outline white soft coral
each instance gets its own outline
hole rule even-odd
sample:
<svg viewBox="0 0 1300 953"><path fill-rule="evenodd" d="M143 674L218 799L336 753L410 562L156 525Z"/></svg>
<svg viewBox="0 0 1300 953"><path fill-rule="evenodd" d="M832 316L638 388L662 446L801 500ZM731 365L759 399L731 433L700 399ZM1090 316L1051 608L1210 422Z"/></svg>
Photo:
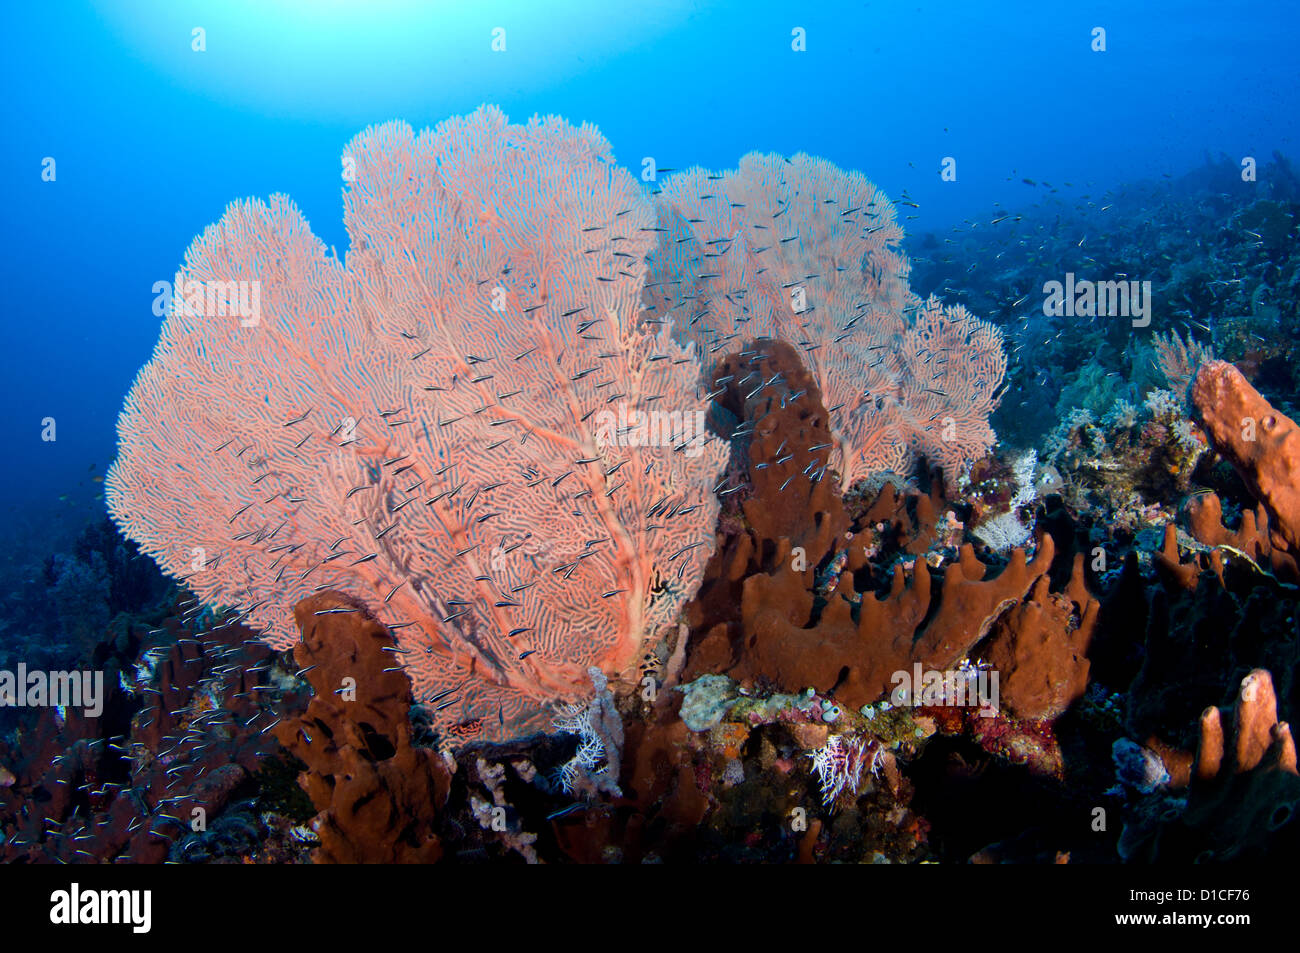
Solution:
<svg viewBox="0 0 1300 953"><path fill-rule="evenodd" d="M842 735L831 735L823 747L815 750L808 755L813 759L813 769L820 781L823 803L828 807L835 802L845 790L855 794L860 784L862 772L866 763L867 745L861 738L849 739ZM873 774L876 768L876 759L872 757Z"/></svg>
<svg viewBox="0 0 1300 953"><path fill-rule="evenodd" d="M608 689L608 680L598 668L592 667L589 672L596 690L591 702L584 705L564 704L554 714L553 725L558 731L578 735L579 744L574 756L560 768L558 780L566 794L573 796L579 793L590 795L602 791L621 797L617 776L621 762L622 728L612 695Z"/></svg>

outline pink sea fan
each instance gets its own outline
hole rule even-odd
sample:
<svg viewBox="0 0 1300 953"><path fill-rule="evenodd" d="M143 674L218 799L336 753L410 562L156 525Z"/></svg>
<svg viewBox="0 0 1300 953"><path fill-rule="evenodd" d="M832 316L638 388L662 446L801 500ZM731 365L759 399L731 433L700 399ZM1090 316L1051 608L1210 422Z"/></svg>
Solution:
<svg viewBox="0 0 1300 953"><path fill-rule="evenodd" d="M240 607L278 648L298 638L289 611L300 598L322 587L339 588L364 598L393 626L418 699L445 695L451 705L434 717L443 725L478 717L490 737L546 727L552 703L590 692L589 665L615 674L631 670L644 637L676 617L710 553L717 503L712 491L726 448L689 427L705 410L695 350L672 339L670 326L638 323L637 315L655 221L651 206L596 130L549 117L514 126L492 106L419 133L398 122L370 128L345 149L345 220L351 243L345 264L329 254L289 199L237 202L190 247L154 356L138 375L119 421L120 451L106 481L108 506L125 533L208 604ZM681 426L660 444L607 439L613 409L666 414Z"/></svg>
<svg viewBox="0 0 1300 953"><path fill-rule="evenodd" d="M958 307L943 307L935 298L923 302L907 288L908 262L898 247L903 235L892 202L863 176L808 155L749 154L741 159L738 170L718 174L697 167L667 178L656 200L662 231L645 294L648 309L675 322L679 335L696 342L709 363L759 337L781 338L799 347L825 398L838 446L832 461L845 482L885 469L908 475L921 456L942 467L950 481L995 441L988 420L1006 367L1001 331Z"/></svg>

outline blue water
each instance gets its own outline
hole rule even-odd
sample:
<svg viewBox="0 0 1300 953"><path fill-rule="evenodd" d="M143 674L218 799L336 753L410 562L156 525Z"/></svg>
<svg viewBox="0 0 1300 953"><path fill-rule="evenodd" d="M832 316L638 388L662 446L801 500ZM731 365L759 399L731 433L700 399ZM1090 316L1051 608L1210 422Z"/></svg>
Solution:
<svg viewBox="0 0 1300 953"><path fill-rule="evenodd" d="M131 380L152 349L161 320L153 311L153 283L171 279L188 243L235 198L287 192L306 213L317 236L344 251L339 156L342 145L368 124L399 117L420 128L492 101L518 122L539 111L596 123L634 173L647 155L661 166L728 168L748 150L807 151L863 172L896 199L905 191L920 207L908 231L941 230L966 217L1037 201L1042 192L1020 180L1050 181L1064 202L1130 181L1184 173L1209 154L1266 158L1275 150L1295 156L1300 123L1295 45L1300 9L1294 2L888 2L808 5L804 3L494 3L309 0L196 1L33 4L8 10L0 34L3 86L4 346L0 351L0 434L8 462L0 477L9 559L22 546L52 547L103 508L98 481L114 454L116 417ZM940 182L938 166L945 155L957 159L957 182ZM1106 28L1107 51L1089 49L1096 26ZM193 28L206 30L206 52L191 50ZM57 162L55 182L41 181L45 156ZM806 51L791 50L793 29L806 30ZM506 51L490 49L496 27L506 29ZM57 440L40 439L46 417L56 420Z"/></svg>

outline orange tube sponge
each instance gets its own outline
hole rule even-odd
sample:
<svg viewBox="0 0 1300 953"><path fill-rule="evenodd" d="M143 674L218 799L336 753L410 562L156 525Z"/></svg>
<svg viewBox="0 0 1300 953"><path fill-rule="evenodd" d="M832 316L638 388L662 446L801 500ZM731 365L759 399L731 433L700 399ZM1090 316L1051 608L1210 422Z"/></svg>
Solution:
<svg viewBox="0 0 1300 953"><path fill-rule="evenodd" d="M1192 387L1191 396L1201 423L1215 450L1231 463L1250 489L1273 517L1274 531L1292 551L1300 548L1300 425L1271 406L1233 365L1222 361L1213 361L1202 366Z"/></svg>

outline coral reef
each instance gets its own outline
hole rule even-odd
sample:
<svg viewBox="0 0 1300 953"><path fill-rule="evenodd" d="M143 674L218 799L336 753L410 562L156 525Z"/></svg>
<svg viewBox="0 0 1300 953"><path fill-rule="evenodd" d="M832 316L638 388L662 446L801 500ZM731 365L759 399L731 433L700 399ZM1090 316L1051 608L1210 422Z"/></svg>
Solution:
<svg viewBox="0 0 1300 953"><path fill-rule="evenodd" d="M191 246L158 347L131 390L119 423L120 453L105 482L110 510L126 534L209 605L239 606L274 647L286 648L296 637L283 609L325 585L365 597L396 629L418 698L426 700L456 686L455 704L430 715L444 726L481 716L485 734L504 738L546 726L551 702L588 693L590 665L618 674L634 668L643 641L674 620L708 556L717 499L710 493L726 449L706 433L695 352L673 340L671 325L640 322L637 311L654 233L654 210L595 130L550 118L510 126L501 111L487 107L417 135L401 122L369 129L344 151L356 172L346 192L345 220L353 245L345 264L330 256L288 199L236 203ZM213 314L204 295L231 288L261 289L244 313L226 302Z"/></svg>
<svg viewBox="0 0 1300 953"><path fill-rule="evenodd" d="M934 239L910 272L894 207L867 179L808 156L747 155L731 173L678 172L645 195L594 129L547 117L519 126L487 108L419 134L397 122L367 130L347 147L347 263L328 254L287 199L236 204L190 248L155 357L140 374L121 419L122 450L106 488L114 519L43 562L39 585L14 595L7 650L17 661L74 662L107 676L103 711L53 707L0 713L0 858L13 862L346 863L1189 862L1287 857L1297 845L1300 780L1288 718L1300 709L1300 436L1284 410L1294 402L1295 192L1224 193L1197 203L1147 189L1176 222L1229 221L1194 255L1181 237L1124 217L1078 254L1100 276L1145 267L1158 287L1147 324L1016 315L1046 262L1069 266L1061 232L1042 227L1047 208L1015 215L1001 240ZM944 305L958 270L983 276L963 303Z"/></svg>
<svg viewBox="0 0 1300 953"><path fill-rule="evenodd" d="M763 373L777 366L787 383L759 401L747 401L745 424L751 432L749 478L758 495L744 504L748 527L723 543L707 568L697 600L686 610L693 627L704 634L692 647L685 676L722 672L742 681L832 693L848 707L857 708L891 694L895 672L911 671L914 664L943 672L956 665L980 643L1007 609L1024 599L1052 562L1055 548L1047 536L1032 562L1018 549L998 574L987 579L988 569L965 544L955 559L934 573L924 559L895 562L887 577L873 577L870 561L877 534L874 504L855 525L830 485L798 483L799 467L824 442L826 414L815 387L792 399L803 383L793 350L787 346L761 349L749 359ZM1069 618L1091 605L1080 584L1073 590L1085 605L1049 617L1062 623L1052 659L1081 656L1088 637L1074 632ZM1006 633L1004 651L1016 654L1018 639L1047 641L1042 604L1047 592L1035 589L1036 615L1022 614ZM898 497L891 487L876 499L888 505ZM783 499L780 510L763 504L774 496ZM886 581L889 589L882 598L871 589ZM733 375L738 368L726 364L720 370ZM779 482L776 495L766 489Z"/></svg>
<svg viewBox="0 0 1300 953"><path fill-rule="evenodd" d="M1122 401L1098 420L1085 411L1075 411L1050 434L1046 442L1045 465L1038 479L1043 495L1058 493L1073 512L1103 514L1112 527L1135 534L1146 526L1161 525L1171 518L1180 501L1191 491L1207 447L1206 438L1170 391L1152 390L1139 408ZM1042 475L1050 472L1050 486Z"/></svg>
<svg viewBox="0 0 1300 953"><path fill-rule="evenodd" d="M909 235L910 285L920 295L938 294L1004 327L1009 357L1007 395L990 420L1001 438L1015 448L1031 447L1074 409L1087 409L1099 420L1121 399L1138 407L1151 388L1171 388L1181 399L1200 349L1238 365L1255 386L1267 389L1284 411L1294 416L1300 388L1300 256L1294 236L1300 219L1300 200L1291 163L1276 152L1270 161L1261 160L1258 181L1242 182L1238 157L1218 156L1183 176L1130 183L1105 191L1088 188L1071 195L1038 185L1026 188L1026 202L1014 210L999 208L942 232ZM1129 320L1108 315L1045 316L1042 309L1045 276L1060 280L1068 273L1095 281L1151 281L1149 324L1136 329ZM1193 361L1169 361L1161 351L1175 333ZM1181 366L1172 380L1165 374Z"/></svg>
<svg viewBox="0 0 1300 953"><path fill-rule="evenodd" d="M588 701L555 704L546 733L494 742L475 719L446 725L428 714L449 697L418 703L399 655L408 650L360 599L325 590L295 608L303 636L291 665L250 636L237 609L214 615L190 596L146 640L130 625L106 651L123 677L101 726L46 716L0 755L0 847L13 861L170 860L186 863L439 860L463 863L1078 861L1176 862L1256 858L1296 843L1294 751L1282 715L1300 705L1295 562L1268 509L1227 466L1198 465L1222 490L1190 494L1155 527L1133 532L1100 523L1104 502L1073 509L1058 492L1019 506L1037 529L1032 551L1001 556L966 542L980 522L1022 493L1015 460L984 460L963 488L949 491L937 472L923 489L862 485L843 497L825 471L828 423L820 392L791 345L764 339L719 362L715 424L736 433L714 557L673 641L654 645L636 685L593 672ZM1082 819L1101 806L1124 822L1097 833ZM774 383L758 395L734 382L752 370ZM312 806L293 802L295 772ZM186 825L196 808L207 816L201 831ZM303 677L316 693L302 709Z"/></svg>

